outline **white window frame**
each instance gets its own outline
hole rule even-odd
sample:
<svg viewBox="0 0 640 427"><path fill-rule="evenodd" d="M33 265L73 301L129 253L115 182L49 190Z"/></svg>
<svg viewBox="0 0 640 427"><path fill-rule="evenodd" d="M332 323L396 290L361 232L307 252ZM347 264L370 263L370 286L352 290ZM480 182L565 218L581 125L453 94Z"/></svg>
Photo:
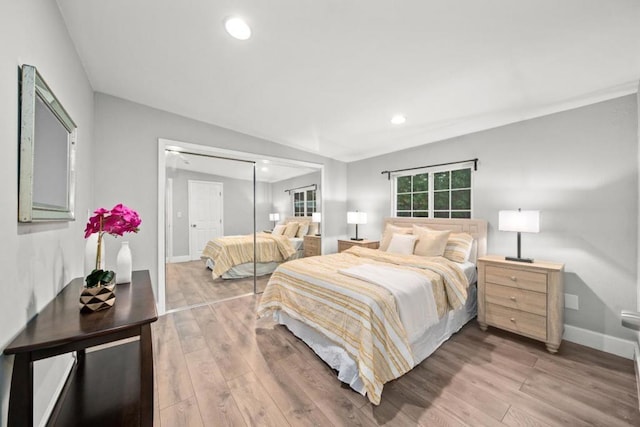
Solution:
<svg viewBox="0 0 640 427"><path fill-rule="evenodd" d="M391 217L397 217L397 179L400 177L413 176L425 173L429 175L428 182L428 217L423 218L434 218L434 203L435 197L434 182L434 174L441 172L449 172L464 169L471 169L470 184L470 218L473 218L474 206L474 162L465 162L457 165L451 165L435 167L428 167L391 175L390 185L391 189ZM451 189L449 189L449 215L454 209L451 208ZM415 210L411 209L412 214Z"/></svg>
<svg viewBox="0 0 640 427"><path fill-rule="evenodd" d="M310 186L308 187L302 188L295 190L291 190L292 212L293 217L311 217L312 212L317 212L318 204L317 206L318 200L317 188ZM296 200L295 195L302 192L303 196L303 207L304 205L303 215L296 215L295 200ZM307 210L307 191L313 191L315 195L315 209L309 213Z"/></svg>

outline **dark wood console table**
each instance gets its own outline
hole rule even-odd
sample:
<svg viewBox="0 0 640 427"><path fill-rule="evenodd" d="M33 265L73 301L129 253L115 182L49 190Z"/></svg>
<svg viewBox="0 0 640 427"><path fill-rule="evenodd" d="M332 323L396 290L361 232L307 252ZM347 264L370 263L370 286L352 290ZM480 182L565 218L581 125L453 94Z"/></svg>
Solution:
<svg viewBox="0 0 640 427"><path fill-rule="evenodd" d="M84 278L76 278L60 292L25 328L3 352L15 355L9 404L8 426L33 426L33 362L57 355L77 351L77 358L47 425L78 426L153 426L153 360L151 330L151 323L157 320L156 306L148 271L134 271L131 284L116 285L116 302L112 308L89 314L81 314L79 310L79 297ZM133 337L140 339L103 348L85 352L87 348Z"/></svg>

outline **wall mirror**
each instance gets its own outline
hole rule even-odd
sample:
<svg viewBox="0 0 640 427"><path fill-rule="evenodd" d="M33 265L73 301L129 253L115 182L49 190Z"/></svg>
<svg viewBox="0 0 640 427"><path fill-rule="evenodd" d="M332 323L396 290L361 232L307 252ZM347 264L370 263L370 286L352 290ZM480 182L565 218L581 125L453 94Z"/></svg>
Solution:
<svg viewBox="0 0 640 427"><path fill-rule="evenodd" d="M319 213L322 208L322 169L321 165L168 140L159 139L159 238L158 306L160 311L168 312L262 292L272 273L280 262L263 258L270 255L268 236L276 225L295 221L310 223L314 212ZM242 255L250 257L242 262L237 260L219 272L210 249L225 243L237 248ZM289 239L293 252L289 259L305 256L305 238L296 236ZM320 244L320 237L314 234L315 243ZM305 198L303 206L300 196Z"/></svg>
<svg viewBox="0 0 640 427"><path fill-rule="evenodd" d="M19 222L46 221L69 221L74 219L75 164L76 125L34 66L23 65L21 70L20 89L20 139L19 162L19 195L18 218Z"/></svg>

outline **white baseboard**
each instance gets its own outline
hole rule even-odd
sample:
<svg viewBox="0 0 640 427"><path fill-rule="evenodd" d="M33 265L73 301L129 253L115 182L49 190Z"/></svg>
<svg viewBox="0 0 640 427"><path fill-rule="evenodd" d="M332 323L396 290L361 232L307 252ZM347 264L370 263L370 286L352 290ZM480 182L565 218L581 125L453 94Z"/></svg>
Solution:
<svg viewBox="0 0 640 427"><path fill-rule="evenodd" d="M634 353L636 346L636 342L596 332L565 324L563 339L572 342L609 353L614 354L629 359L634 359Z"/></svg>
<svg viewBox="0 0 640 427"><path fill-rule="evenodd" d="M39 423L38 422L39 427L45 427L47 424L55 406L59 398L65 384L74 365L76 358L72 357L65 368L64 373L61 380L51 398L49 402Z"/></svg>
<svg viewBox="0 0 640 427"><path fill-rule="evenodd" d="M176 256L172 257L169 259L169 263L176 263L187 262L191 261L191 257L188 255L185 255L181 256Z"/></svg>

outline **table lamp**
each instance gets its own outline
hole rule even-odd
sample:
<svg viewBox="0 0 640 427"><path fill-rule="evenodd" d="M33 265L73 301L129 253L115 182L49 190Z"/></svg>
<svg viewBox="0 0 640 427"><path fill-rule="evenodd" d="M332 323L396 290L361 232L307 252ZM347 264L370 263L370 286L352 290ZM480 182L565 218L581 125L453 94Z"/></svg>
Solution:
<svg viewBox="0 0 640 427"><path fill-rule="evenodd" d="M312 222L314 223L318 223L318 232L316 235L316 236L320 236L321 234L320 228L321 218L321 213L319 212L313 212L312 215Z"/></svg>
<svg viewBox="0 0 640 427"><path fill-rule="evenodd" d="M499 231L513 231L517 232L517 257L505 257L506 260L521 262L533 263L533 258L521 258L521 232L538 233L539 231L539 211L523 211L520 208L516 211L509 211L507 210L499 211Z"/></svg>
<svg viewBox="0 0 640 427"><path fill-rule="evenodd" d="M355 224L355 238L350 239L356 241L361 241L364 239L358 237L358 224L367 224L367 214L363 212L354 211L356 212L347 212L347 224Z"/></svg>
<svg viewBox="0 0 640 427"><path fill-rule="evenodd" d="M279 213L270 213L269 216L269 220L272 221L273 221L273 226L275 229L276 222L280 220L280 216Z"/></svg>

